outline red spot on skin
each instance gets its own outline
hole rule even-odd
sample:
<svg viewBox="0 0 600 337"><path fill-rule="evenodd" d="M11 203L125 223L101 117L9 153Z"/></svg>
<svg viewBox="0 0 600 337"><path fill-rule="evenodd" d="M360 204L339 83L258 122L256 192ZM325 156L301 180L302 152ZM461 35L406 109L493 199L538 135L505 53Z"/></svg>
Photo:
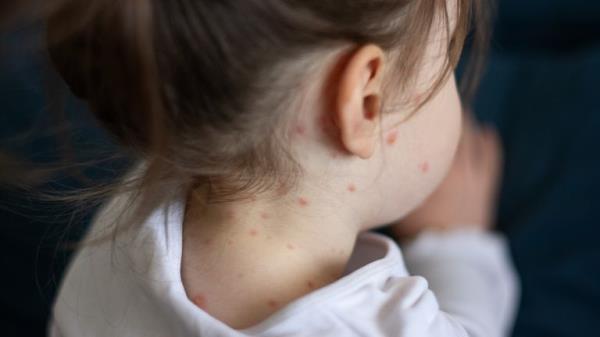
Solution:
<svg viewBox="0 0 600 337"><path fill-rule="evenodd" d="M348 191L351 192L355 192L356 190L356 186L353 184L349 184L348 187Z"/></svg>
<svg viewBox="0 0 600 337"><path fill-rule="evenodd" d="M258 231L255 229L251 229L249 232L250 235L252 236L256 236L258 235Z"/></svg>
<svg viewBox="0 0 600 337"><path fill-rule="evenodd" d="M307 287L311 289L314 289L315 287L315 286L314 282L310 281L307 281Z"/></svg>
<svg viewBox="0 0 600 337"><path fill-rule="evenodd" d="M300 197L298 200L298 202L301 207L305 207L308 206L309 202L309 200L303 197Z"/></svg>
<svg viewBox="0 0 600 337"><path fill-rule="evenodd" d="M295 126L294 130L296 134L300 135L304 135L306 133L306 129L303 124L299 124Z"/></svg>
<svg viewBox="0 0 600 337"><path fill-rule="evenodd" d="M260 215L261 218L267 220L265 219L269 219L270 217L270 215L269 214L265 212L261 212Z"/></svg>
<svg viewBox="0 0 600 337"><path fill-rule="evenodd" d="M242 277L243 279L244 275L243 273L239 273L238 272L237 277L241 279Z"/></svg>
<svg viewBox="0 0 600 337"><path fill-rule="evenodd" d="M375 117L376 116L374 111L369 110L369 111L366 112L365 117L370 120L374 119Z"/></svg>
<svg viewBox="0 0 600 337"><path fill-rule="evenodd" d="M386 143L389 145L393 145L396 143L398 135L398 131L397 130L393 130L387 135L386 139Z"/></svg>
<svg viewBox="0 0 600 337"><path fill-rule="evenodd" d="M271 299L266 303L270 306L268 307L275 308L279 306L277 305L279 305L277 301Z"/></svg>
<svg viewBox="0 0 600 337"><path fill-rule="evenodd" d="M212 243L212 239L207 239L202 242L206 245L210 245Z"/></svg>
<svg viewBox="0 0 600 337"><path fill-rule="evenodd" d="M227 240L227 245L231 246L233 243L234 242L230 239Z"/></svg>
<svg viewBox="0 0 600 337"><path fill-rule="evenodd" d="M202 309L205 309L206 307L206 298L202 295L197 295L192 298L192 302L198 307Z"/></svg>
<svg viewBox="0 0 600 337"><path fill-rule="evenodd" d="M429 163L426 161L419 165L419 170L423 173L427 173L429 171L430 167Z"/></svg>
<svg viewBox="0 0 600 337"><path fill-rule="evenodd" d="M292 244L289 243L288 242L287 247L289 250L294 250L295 248L296 247Z"/></svg>

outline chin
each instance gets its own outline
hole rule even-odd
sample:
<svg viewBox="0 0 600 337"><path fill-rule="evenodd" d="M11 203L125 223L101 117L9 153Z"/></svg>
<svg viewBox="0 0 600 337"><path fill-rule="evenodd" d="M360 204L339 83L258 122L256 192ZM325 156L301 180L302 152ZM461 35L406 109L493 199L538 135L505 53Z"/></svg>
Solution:
<svg viewBox="0 0 600 337"><path fill-rule="evenodd" d="M405 203L395 204L392 208L391 206L386 209L382 209L380 213L373 221L363 226L363 230L376 229L394 224L402 220L420 205L424 200L419 200L410 203L410 204Z"/></svg>

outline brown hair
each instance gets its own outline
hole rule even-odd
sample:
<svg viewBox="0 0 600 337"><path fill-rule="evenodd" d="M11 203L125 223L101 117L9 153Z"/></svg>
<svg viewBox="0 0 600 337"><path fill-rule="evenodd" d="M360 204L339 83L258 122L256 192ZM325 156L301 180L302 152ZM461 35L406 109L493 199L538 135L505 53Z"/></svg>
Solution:
<svg viewBox="0 0 600 337"><path fill-rule="evenodd" d="M122 186L128 186L142 200L134 218L139 222L152 210L180 191L202 186L209 188L211 201L229 200L275 187L290 188L301 171L286 148L285 134L280 131L287 121L294 96L292 92L321 64L324 56L333 51L369 43L376 44L393 56L391 65L394 75L387 79L386 88L402 92L409 90L418 71L432 27L439 17L446 23L449 38L447 64L430 91L430 98L456 65L473 17L481 19L484 7L476 0L456 0L456 28L450 28L446 0L182 0L170 1L148 0L114 0L64 1L49 19L49 38L53 60L75 94L85 99L98 119L124 147L130 150L145 166Z"/></svg>

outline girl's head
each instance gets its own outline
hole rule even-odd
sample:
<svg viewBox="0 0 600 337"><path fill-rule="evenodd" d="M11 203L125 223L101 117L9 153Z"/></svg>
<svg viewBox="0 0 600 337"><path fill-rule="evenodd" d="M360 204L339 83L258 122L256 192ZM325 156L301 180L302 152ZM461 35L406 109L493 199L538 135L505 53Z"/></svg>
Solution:
<svg viewBox="0 0 600 337"><path fill-rule="evenodd" d="M123 146L145 161L145 170L136 182L148 210L170 197L168 191L206 191L209 201L228 201L263 196L279 202L293 202L324 193L345 204L354 206L364 228L396 220L412 209L432 191L449 165L459 137L461 107L452 73L477 5L473 0L191 0L169 1L154 0L130 1L95 0L91 2L67 1L50 21L51 51L58 68L76 94L87 101L95 115Z"/></svg>

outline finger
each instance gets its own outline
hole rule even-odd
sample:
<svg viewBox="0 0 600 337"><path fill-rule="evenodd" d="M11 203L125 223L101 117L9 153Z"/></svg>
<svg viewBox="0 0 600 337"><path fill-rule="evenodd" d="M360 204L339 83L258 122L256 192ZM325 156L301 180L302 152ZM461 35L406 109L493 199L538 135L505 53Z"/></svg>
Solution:
<svg viewBox="0 0 600 337"><path fill-rule="evenodd" d="M492 185L496 185L500 180L503 163L503 152L500 137L496 130L492 128L486 127L482 132L482 140L484 156L482 161L484 170L487 171L491 179Z"/></svg>
<svg viewBox="0 0 600 337"><path fill-rule="evenodd" d="M476 128L478 129L474 132L473 137L472 152L473 164L477 169L481 169L485 165L487 145L484 131L481 126Z"/></svg>
<svg viewBox="0 0 600 337"><path fill-rule="evenodd" d="M477 128L473 116L471 112L467 110L468 111L464 111L463 125L462 132L459 149L459 154L461 162L465 164L468 168L475 164L474 163L474 157L475 150L474 146L477 142L476 138L477 134Z"/></svg>
<svg viewBox="0 0 600 337"><path fill-rule="evenodd" d="M476 130L477 123L474 114L471 109L464 109L463 112L463 129L467 132L472 132L475 128Z"/></svg>
<svg viewBox="0 0 600 337"><path fill-rule="evenodd" d="M480 167L484 149L483 146L482 130L483 128L470 110L465 111L464 126L465 131L464 133L464 137L466 145L466 149L469 153L468 154L469 157L468 162L470 166L476 169Z"/></svg>
<svg viewBox="0 0 600 337"><path fill-rule="evenodd" d="M485 149L485 154L487 163L491 167L500 167L503 160L503 153L501 141L500 137L498 133L495 128L489 127L485 127L482 131L482 142Z"/></svg>
<svg viewBox="0 0 600 337"><path fill-rule="evenodd" d="M490 209L489 217L489 223L491 224L495 218L495 213L497 209L494 205L497 201L499 195L502 177L503 161L503 151L501 143L501 138L496 130L488 127L483 131L485 146L485 166L484 170L488 173L485 179L488 186L489 199L488 201Z"/></svg>
<svg viewBox="0 0 600 337"><path fill-rule="evenodd" d="M468 143L467 139L466 130L463 126L461 133L454 159L454 163L460 163L464 162L468 154L467 147Z"/></svg>

